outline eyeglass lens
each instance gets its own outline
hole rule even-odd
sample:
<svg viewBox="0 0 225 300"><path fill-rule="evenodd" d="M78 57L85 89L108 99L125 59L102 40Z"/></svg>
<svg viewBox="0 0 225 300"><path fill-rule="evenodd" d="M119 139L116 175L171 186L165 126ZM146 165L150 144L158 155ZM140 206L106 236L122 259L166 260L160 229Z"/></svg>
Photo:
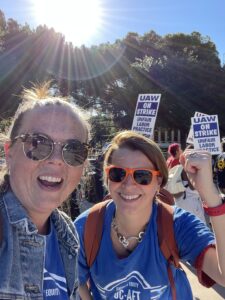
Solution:
<svg viewBox="0 0 225 300"><path fill-rule="evenodd" d="M63 149L62 150L64 160L69 164L75 166L75 165L79 165L83 163L87 157L88 153L88 151L85 147L81 142L77 140L72 140L74 141L68 141L68 143L64 145Z"/></svg>
<svg viewBox="0 0 225 300"><path fill-rule="evenodd" d="M133 175L136 182L143 185L147 185L151 183L152 179L152 173L150 171L146 170L136 170L135 172L134 170L134 175Z"/></svg>
<svg viewBox="0 0 225 300"><path fill-rule="evenodd" d="M37 161L46 159L51 155L54 148L54 143L50 138L40 135L31 135L27 137L26 137L24 141L23 140L24 146L24 151L27 157L30 159ZM83 163L87 157L88 153L88 151L86 147L80 141L76 140L70 140L63 146L62 150L62 154L64 161L68 164L73 166L77 166Z"/></svg>
<svg viewBox="0 0 225 300"><path fill-rule="evenodd" d="M152 175L151 171L145 170L134 170L133 174L132 174L134 179L136 183L143 185L147 185L151 183L152 179ZM126 170L122 168L111 168L109 171L109 179L114 182L121 182L125 179L126 175Z"/></svg>
<svg viewBox="0 0 225 300"><path fill-rule="evenodd" d="M51 155L53 147L52 141L49 139L43 136L39 135L35 136L28 136L24 142L24 151L27 157L31 159L36 161L41 160L43 160L47 158Z"/></svg>

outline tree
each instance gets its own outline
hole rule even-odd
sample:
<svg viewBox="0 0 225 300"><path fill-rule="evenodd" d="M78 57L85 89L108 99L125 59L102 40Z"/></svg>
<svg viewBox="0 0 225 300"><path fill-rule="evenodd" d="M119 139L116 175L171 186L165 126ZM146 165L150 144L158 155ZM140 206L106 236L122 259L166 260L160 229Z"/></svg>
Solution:
<svg viewBox="0 0 225 300"><path fill-rule="evenodd" d="M144 39L144 46L150 55L146 55L142 58L136 58L135 62L127 66L127 75L119 78L106 87L106 100L113 105L114 120L124 126L122 122L126 120L126 127L130 128L138 93L162 93L162 98L157 119L157 126L171 128L178 128L185 132L189 131L190 123L190 119L193 115L195 111L201 111L210 114L220 114L224 101L222 94L224 87L224 75L221 69L217 51L214 44L207 38L202 37L199 33L193 33L190 35L179 34L173 35L168 35L161 39L152 33ZM223 132L225 123L221 121L221 129ZM151 41L151 35L155 40L155 46ZM215 105L212 105L212 95ZM148 48L147 42L150 43ZM140 48L142 46L140 41ZM138 40L143 41L143 39Z"/></svg>
<svg viewBox="0 0 225 300"><path fill-rule="evenodd" d="M2 51L3 53L5 40L6 28L6 21L4 13L0 10L0 55Z"/></svg>
<svg viewBox="0 0 225 300"><path fill-rule="evenodd" d="M210 114L218 114L222 133L225 134L225 120L223 116L225 96L225 69L221 65L215 45L210 39L197 32L186 34L180 33L167 35L163 37L152 30L142 36L134 32L130 32L122 39L112 44L106 43L88 48L84 45L80 47L75 47L70 43L66 43L63 35L46 26L38 26L35 30L31 30L28 24L22 26L12 19L6 20L3 11L0 12L0 118L6 118L13 115L20 102L19 95L23 86L29 87L31 83L51 79L61 95L71 97L76 104L93 113L92 118L95 138L95 142L103 136L108 136L120 128L131 128L134 113L137 99L139 93L161 93L162 95L156 126L181 129L184 133L189 131L190 117L197 111ZM105 125L98 126L98 122Z"/></svg>

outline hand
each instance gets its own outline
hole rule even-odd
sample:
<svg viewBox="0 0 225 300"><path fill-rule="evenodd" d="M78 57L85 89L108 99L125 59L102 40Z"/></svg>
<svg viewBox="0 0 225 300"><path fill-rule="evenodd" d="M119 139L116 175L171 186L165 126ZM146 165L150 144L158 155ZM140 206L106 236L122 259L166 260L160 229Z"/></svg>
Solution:
<svg viewBox="0 0 225 300"><path fill-rule="evenodd" d="M209 152L202 150L197 150L189 149L184 152L180 157L180 161L184 168L190 181L193 186L199 193L202 199L207 205L211 206L215 206L221 202L218 190L217 189L213 182L212 167L212 162L211 155Z"/></svg>

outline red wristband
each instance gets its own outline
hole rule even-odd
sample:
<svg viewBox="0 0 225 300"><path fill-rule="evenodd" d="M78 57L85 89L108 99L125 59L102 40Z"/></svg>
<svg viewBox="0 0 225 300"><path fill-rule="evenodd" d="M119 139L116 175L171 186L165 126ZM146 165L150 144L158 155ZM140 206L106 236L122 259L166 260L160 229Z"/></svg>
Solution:
<svg viewBox="0 0 225 300"><path fill-rule="evenodd" d="M216 207L207 207L204 203L203 206L204 210L207 215L212 216L219 216L225 214L225 202L220 205Z"/></svg>

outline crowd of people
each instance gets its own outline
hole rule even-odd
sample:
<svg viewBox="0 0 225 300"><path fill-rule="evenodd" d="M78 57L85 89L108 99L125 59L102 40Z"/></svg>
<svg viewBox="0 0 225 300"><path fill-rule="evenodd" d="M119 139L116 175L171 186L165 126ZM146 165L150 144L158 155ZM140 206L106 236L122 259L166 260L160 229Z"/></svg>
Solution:
<svg viewBox="0 0 225 300"><path fill-rule="evenodd" d="M59 97L49 96L47 83L24 91L21 104L13 120L8 134L0 136L5 146L6 168L1 170L0 203L0 299L27 299L46 300L79 299L85 300L94 299L193 299L192 291L185 273L171 257L166 258L159 242L159 216L162 208L171 212L173 235L177 247L178 259L187 262L196 268L199 280L203 285L210 287L216 282L225 287L225 240L223 232L225 225L224 181L225 157L223 153L216 159L213 176L211 155L206 151L187 148L183 153L179 144L169 148L172 158L166 162L162 152L156 143L142 135L130 130L120 132L113 138L104 155L103 166L104 184L109 193L104 213L99 219L102 223L102 230L97 251L92 264L88 263L84 237L86 223L89 217L90 209L82 213L73 223L69 217L58 208L71 194L78 185L87 162L90 126L81 109ZM175 197L176 206L163 205L158 195L166 188L170 170L181 165L181 179L185 189L179 197ZM195 190L198 203L210 219L212 229L205 224L205 220L181 207L181 200L188 201ZM214 183L213 178L219 182L218 186Z"/></svg>
<svg viewBox="0 0 225 300"><path fill-rule="evenodd" d="M205 215L200 196L197 190L193 186L190 181L184 168L180 162L180 157L182 153L181 146L176 143L170 145L168 149L168 153L173 157L171 154L171 149L176 149L176 164L169 165L167 159L167 164L169 175L168 182L166 188L174 197L176 205L181 208L192 213L199 218L205 223L206 223ZM185 149L193 149L193 145L189 144Z"/></svg>

